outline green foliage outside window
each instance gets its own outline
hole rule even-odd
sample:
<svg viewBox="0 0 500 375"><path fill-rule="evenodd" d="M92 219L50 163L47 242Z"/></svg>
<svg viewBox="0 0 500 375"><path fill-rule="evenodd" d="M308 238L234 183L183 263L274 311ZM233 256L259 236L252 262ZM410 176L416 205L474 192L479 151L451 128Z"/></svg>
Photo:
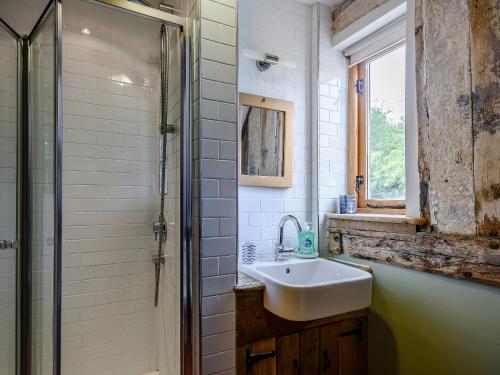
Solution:
<svg viewBox="0 0 500 375"><path fill-rule="evenodd" d="M396 121L392 120L388 117L388 112L383 110L383 108L378 106L374 106L370 108L370 118L369 139L368 156L369 182L368 180L369 199L405 199L405 121L403 117Z"/></svg>

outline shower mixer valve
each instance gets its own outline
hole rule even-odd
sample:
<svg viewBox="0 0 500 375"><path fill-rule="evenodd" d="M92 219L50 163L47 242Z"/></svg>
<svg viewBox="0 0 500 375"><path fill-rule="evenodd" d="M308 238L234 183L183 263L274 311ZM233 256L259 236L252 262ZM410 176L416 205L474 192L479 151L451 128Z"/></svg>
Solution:
<svg viewBox="0 0 500 375"><path fill-rule="evenodd" d="M158 264L165 264L165 255L163 254L161 255L153 255L152 258L153 264L157 265Z"/></svg>
<svg viewBox="0 0 500 375"><path fill-rule="evenodd" d="M158 235L160 235L160 239L164 239L166 236L166 223L163 221L156 221L154 222L153 223L153 232L155 236L155 240L158 240Z"/></svg>

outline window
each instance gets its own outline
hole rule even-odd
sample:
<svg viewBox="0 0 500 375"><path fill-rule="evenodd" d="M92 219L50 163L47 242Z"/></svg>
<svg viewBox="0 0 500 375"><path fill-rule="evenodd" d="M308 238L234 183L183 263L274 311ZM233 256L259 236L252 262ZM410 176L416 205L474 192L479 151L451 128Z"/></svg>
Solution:
<svg viewBox="0 0 500 375"><path fill-rule="evenodd" d="M403 42L379 52L373 56L351 67L349 73L349 173L348 180L350 192L358 195L358 212L393 213L403 214L405 207L405 43Z"/></svg>

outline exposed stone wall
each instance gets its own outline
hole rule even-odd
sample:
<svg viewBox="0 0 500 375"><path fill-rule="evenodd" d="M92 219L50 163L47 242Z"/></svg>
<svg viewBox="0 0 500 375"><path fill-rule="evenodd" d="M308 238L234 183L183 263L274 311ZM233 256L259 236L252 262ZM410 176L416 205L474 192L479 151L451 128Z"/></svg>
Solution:
<svg viewBox="0 0 500 375"><path fill-rule="evenodd" d="M419 167L421 179L421 205L422 215L430 220L434 230L445 233L473 234L498 236L500 208L500 136L498 132L500 121L500 0L416 0L415 24L417 67L417 101L419 117ZM345 0L333 10L333 30L338 32L387 0Z"/></svg>
<svg viewBox="0 0 500 375"><path fill-rule="evenodd" d="M471 39L472 113L474 152L474 172L477 224L477 231L479 235L498 236L500 231L500 109L500 0L471 0Z"/></svg>
<svg viewBox="0 0 500 375"><path fill-rule="evenodd" d="M417 54L421 56L417 67L420 87L417 99L419 103L419 126L421 137L419 147L420 157L425 160L420 169L422 180L428 188L428 195L425 199L428 203L430 221L436 232L498 236L500 225L498 218L500 214L500 158L498 129L500 120L499 83L500 62L499 39L500 0L458 0L452 3L445 0L422 0L417 3L416 13L417 19L415 31L419 41Z"/></svg>
<svg viewBox="0 0 500 375"><path fill-rule="evenodd" d="M425 62L425 83L424 98L427 116L428 136L428 149L426 146L430 183L429 188L430 222L442 232L450 233L475 234L474 188L472 123L470 95L471 82L470 67L470 47L469 30L470 16L468 0L455 0L452 7L449 0L424 0L422 8L424 40L423 58Z"/></svg>
<svg viewBox="0 0 500 375"><path fill-rule="evenodd" d="M415 0L415 17L416 61L420 192L421 215L429 220L430 226L427 231L445 241L456 235L466 236L471 241L480 244L488 237L493 247L497 247L500 228L500 121L500 0ZM333 28L334 32L342 29L382 3L378 0L346 0L333 10ZM486 256L493 273L500 272L500 265L496 256L492 260ZM352 255L383 261L374 252L367 251ZM476 255L473 245L470 252L461 252L465 263ZM394 262L409 268L409 263ZM417 241L414 245L415 251L419 250ZM496 255L498 250L491 249Z"/></svg>

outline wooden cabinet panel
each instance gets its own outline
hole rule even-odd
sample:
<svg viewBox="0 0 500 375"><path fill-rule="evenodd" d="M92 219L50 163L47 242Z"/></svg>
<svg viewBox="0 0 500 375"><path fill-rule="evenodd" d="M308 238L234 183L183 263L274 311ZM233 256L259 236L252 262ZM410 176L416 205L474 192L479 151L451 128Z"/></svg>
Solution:
<svg viewBox="0 0 500 375"><path fill-rule="evenodd" d="M339 365L340 363L340 368L339 375L359 375L358 358L358 350L357 352L358 344L358 339L354 336L349 336L347 337L341 338L340 345L340 358Z"/></svg>
<svg viewBox="0 0 500 375"><path fill-rule="evenodd" d="M301 369L300 356L300 333L290 334L291 335L282 336L277 338L277 375L302 375Z"/></svg>
<svg viewBox="0 0 500 375"><path fill-rule="evenodd" d="M358 345L359 355L358 353L359 367L359 375L368 375L368 321L367 317L363 317L358 319L358 321L361 326L361 336Z"/></svg>
<svg viewBox="0 0 500 375"><path fill-rule="evenodd" d="M320 362L319 358L320 348L320 333L318 328L314 328L300 332L300 358L301 372L303 375L310 374L319 374L319 370Z"/></svg>
<svg viewBox="0 0 500 375"><path fill-rule="evenodd" d="M338 324L332 324L322 327L321 326L320 339L320 349L321 353L320 360L320 374L325 375L339 375L339 342L340 332Z"/></svg>
<svg viewBox="0 0 500 375"><path fill-rule="evenodd" d="M276 374L276 355L269 355L274 351L276 351L276 338L271 338L252 343L250 355L253 356L257 356L262 355L267 357L257 360L250 365L251 369L250 374L255 375L269 375ZM255 357L249 357L252 358L257 358Z"/></svg>
<svg viewBox="0 0 500 375"><path fill-rule="evenodd" d="M359 373L358 364L358 342L359 340L357 322L356 320L351 320L347 321L339 322L340 335L339 348L339 375L356 375Z"/></svg>
<svg viewBox="0 0 500 375"><path fill-rule="evenodd" d="M256 341L238 348L238 375L367 375L367 317L346 320L317 327L303 329L294 333Z"/></svg>

